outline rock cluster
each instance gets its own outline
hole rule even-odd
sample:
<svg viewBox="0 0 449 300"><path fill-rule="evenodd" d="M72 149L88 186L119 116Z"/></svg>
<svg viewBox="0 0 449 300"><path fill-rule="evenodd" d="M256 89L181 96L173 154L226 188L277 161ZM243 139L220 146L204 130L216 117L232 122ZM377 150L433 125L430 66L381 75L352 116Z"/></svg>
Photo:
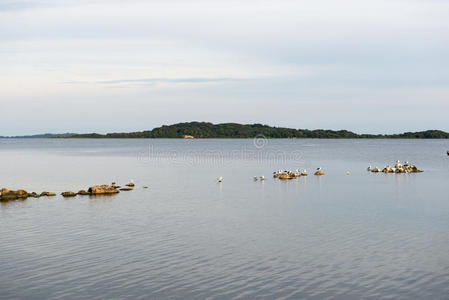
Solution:
<svg viewBox="0 0 449 300"><path fill-rule="evenodd" d="M376 173L382 172L385 173L419 173L424 171L418 169L415 165L411 164L407 161L402 164L398 161L394 164L394 168L389 165L386 166L382 169L375 167L377 168L371 168L371 166L368 167L368 171L370 171Z"/></svg>
<svg viewBox="0 0 449 300"><path fill-rule="evenodd" d="M128 187L121 188L114 182L110 185L96 185L89 187L87 191L85 190L81 190L76 193L71 191L67 191L60 193L64 197L74 197L78 195L111 195L116 194L120 192L120 190L125 191L131 191L135 185L131 179L131 182L126 185ZM28 192L24 190L20 190L14 191L4 188L0 190L0 200L3 201L13 200L20 199L25 199L29 197L33 197L36 198L44 196L56 196L56 194L52 192L45 191L39 194L32 192Z"/></svg>
<svg viewBox="0 0 449 300"><path fill-rule="evenodd" d="M14 200L21 199L25 199L29 197L38 198L38 197L47 196L55 196L55 193L47 192L43 192L40 194L35 193L37 192L30 192L30 193L26 191L21 189L16 191L5 189L7 188L2 188L0 191L0 200L3 201Z"/></svg>
<svg viewBox="0 0 449 300"><path fill-rule="evenodd" d="M293 172L288 170L279 170L275 172L273 172L273 177L276 178L283 180L287 180L300 177L301 176L307 176L307 172L306 170L300 171L298 168L297 170Z"/></svg>

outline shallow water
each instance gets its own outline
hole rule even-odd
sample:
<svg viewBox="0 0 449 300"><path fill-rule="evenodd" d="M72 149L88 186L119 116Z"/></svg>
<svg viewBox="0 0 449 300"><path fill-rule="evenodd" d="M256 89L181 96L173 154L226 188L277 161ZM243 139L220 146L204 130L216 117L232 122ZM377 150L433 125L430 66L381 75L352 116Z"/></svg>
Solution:
<svg viewBox="0 0 449 300"><path fill-rule="evenodd" d="M0 187L40 192L45 190L56 192L85 189L90 185L116 181L123 184L132 179L136 182L136 190L109 197L44 198L0 203L0 298L65 299L69 298L108 299L120 298L145 299L151 298L224 299L232 298L327 299L449 299L449 158L446 154L449 144L447 140L261 140L143 140L0 139ZM426 172L418 174L376 174L365 171L368 164L381 167L398 159L410 161ZM327 174L321 177L310 176L288 181L279 181L270 176L277 169L307 168L310 174L319 165ZM266 181L253 181L253 175L265 175ZM217 176L225 177L221 185L216 182Z"/></svg>

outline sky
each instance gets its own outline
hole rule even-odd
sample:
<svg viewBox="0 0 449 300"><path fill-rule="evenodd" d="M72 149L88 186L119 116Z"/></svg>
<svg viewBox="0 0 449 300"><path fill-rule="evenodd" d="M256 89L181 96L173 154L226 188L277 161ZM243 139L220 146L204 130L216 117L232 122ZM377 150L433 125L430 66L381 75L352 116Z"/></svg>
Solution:
<svg viewBox="0 0 449 300"><path fill-rule="evenodd" d="M0 135L75 132L122 132L146 130L166 124L191 121L256 123L295 128L320 129L346 129L359 133L392 133L432 129L449 130L449 0L245 0L32 0L0 0Z"/></svg>

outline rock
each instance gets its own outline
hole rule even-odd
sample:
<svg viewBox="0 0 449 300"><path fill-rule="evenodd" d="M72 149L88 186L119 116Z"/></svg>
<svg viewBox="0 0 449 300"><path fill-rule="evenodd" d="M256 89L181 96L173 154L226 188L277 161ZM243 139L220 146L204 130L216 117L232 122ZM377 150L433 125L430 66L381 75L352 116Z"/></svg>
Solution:
<svg viewBox="0 0 449 300"><path fill-rule="evenodd" d="M130 187L126 187L124 188L120 188L120 191L130 191L134 189Z"/></svg>
<svg viewBox="0 0 449 300"><path fill-rule="evenodd" d="M114 186L104 185L96 185L98 186L93 186L88 189L88 193L92 194L93 195L109 195L119 193L119 192Z"/></svg>
<svg viewBox="0 0 449 300"><path fill-rule="evenodd" d="M395 169L394 171L391 167L387 166L382 170L382 172L387 173L395 173ZM398 170L397 168L396 170Z"/></svg>
<svg viewBox="0 0 449 300"><path fill-rule="evenodd" d="M40 196L48 196L48 197L52 196L56 196L56 194L52 192L47 192L45 191L41 193Z"/></svg>
<svg viewBox="0 0 449 300"><path fill-rule="evenodd" d="M37 198L41 197L39 196L41 195L34 192L28 194L29 197Z"/></svg>
<svg viewBox="0 0 449 300"><path fill-rule="evenodd" d="M90 193L84 190L80 190L80 192L79 190L77 194L80 195L90 195Z"/></svg>
<svg viewBox="0 0 449 300"><path fill-rule="evenodd" d="M284 173L286 174L280 174L278 177L279 179L284 180L289 180L294 178L294 175L289 173Z"/></svg>
<svg viewBox="0 0 449 300"><path fill-rule="evenodd" d="M129 187L133 187L136 185L132 182L129 183L125 185Z"/></svg>
<svg viewBox="0 0 449 300"><path fill-rule="evenodd" d="M144 189L147 189L149 187L147 186L143 186Z"/></svg>
<svg viewBox="0 0 449 300"><path fill-rule="evenodd" d="M64 197L75 197L77 194L73 192L69 191L67 191L60 194Z"/></svg>
<svg viewBox="0 0 449 300"><path fill-rule="evenodd" d="M378 168L372 169L371 172L375 172L394 173L398 174L403 173L417 173L422 172L421 170L417 169L417 167L413 165L406 161L402 166L398 160L393 168L388 165L383 169L381 170Z"/></svg>
<svg viewBox="0 0 449 300"><path fill-rule="evenodd" d="M317 171L313 174L315 175L322 176L320 175L324 175L326 174L322 171Z"/></svg>
<svg viewBox="0 0 449 300"><path fill-rule="evenodd" d="M14 191L3 188L1 191L0 196L1 194L1 200L6 200L4 201L11 200L21 199L25 199L30 195L24 190L20 190Z"/></svg>

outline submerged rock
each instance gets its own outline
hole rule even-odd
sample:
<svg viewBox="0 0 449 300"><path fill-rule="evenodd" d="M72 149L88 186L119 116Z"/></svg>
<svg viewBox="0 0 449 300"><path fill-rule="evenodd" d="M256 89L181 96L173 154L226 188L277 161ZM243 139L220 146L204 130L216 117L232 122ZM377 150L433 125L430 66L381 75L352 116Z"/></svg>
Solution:
<svg viewBox="0 0 449 300"><path fill-rule="evenodd" d="M28 197L39 198L40 196L41 195L34 192L31 193L30 194L29 192Z"/></svg>
<svg viewBox="0 0 449 300"><path fill-rule="evenodd" d="M107 195L119 193L119 191L116 187L107 185L96 185L98 186L93 186L88 189L88 193L94 195Z"/></svg>
<svg viewBox="0 0 449 300"><path fill-rule="evenodd" d="M317 171L313 174L315 175L322 176L320 175L325 175L325 173L324 172L320 170L321 171Z"/></svg>
<svg viewBox="0 0 449 300"><path fill-rule="evenodd" d="M73 192L69 191L67 191L60 194L64 197L75 197L77 194Z"/></svg>
<svg viewBox="0 0 449 300"><path fill-rule="evenodd" d="M80 192L79 190L77 194L80 195L90 195L90 193L84 190L80 190Z"/></svg>
<svg viewBox="0 0 449 300"><path fill-rule="evenodd" d="M130 191L134 189L130 187L123 187L125 188L120 188L120 191Z"/></svg>

